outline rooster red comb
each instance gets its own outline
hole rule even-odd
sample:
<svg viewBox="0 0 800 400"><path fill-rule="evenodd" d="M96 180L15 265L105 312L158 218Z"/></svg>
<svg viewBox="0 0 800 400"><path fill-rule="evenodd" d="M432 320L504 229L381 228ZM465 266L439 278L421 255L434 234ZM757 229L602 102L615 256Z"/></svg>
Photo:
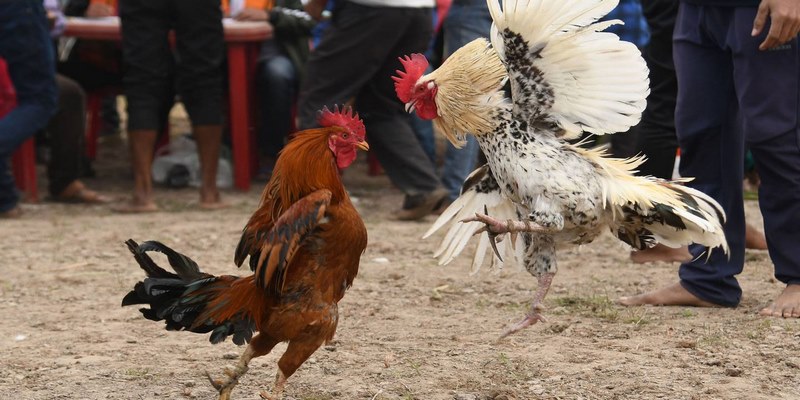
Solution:
<svg viewBox="0 0 800 400"><path fill-rule="evenodd" d="M428 66L428 62L423 54L416 53L409 56L398 58L405 71L397 70L398 76L392 77L395 82L395 88L397 96L402 102L407 103L411 100L411 96L414 86L419 78L423 75Z"/></svg>
<svg viewBox="0 0 800 400"><path fill-rule="evenodd" d="M326 106L320 111L318 113L318 123L324 127L337 126L346 128L353 134L362 139L365 137L365 128L363 123L358 114L353 112L352 108L348 106L344 107L340 112L338 105L334 105L333 111L329 110Z"/></svg>

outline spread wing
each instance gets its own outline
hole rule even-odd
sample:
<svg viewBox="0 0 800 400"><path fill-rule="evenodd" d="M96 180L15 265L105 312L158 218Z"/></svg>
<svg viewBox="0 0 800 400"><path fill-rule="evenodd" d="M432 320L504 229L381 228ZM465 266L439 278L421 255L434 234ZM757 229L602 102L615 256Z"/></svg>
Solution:
<svg viewBox="0 0 800 400"><path fill-rule="evenodd" d="M448 263L461 253L469 241L473 237L473 233L483 226L480 222L460 222L465 218L487 211L489 215L502 220L509 219L519 219L515 204L501 194L499 186L488 165L484 165L471 173L464 183L461 194L440 216L422 238L427 238L440 229L446 226L447 231L440 245L433 255L439 259L440 266ZM476 273L482 265L487 252L491 253L492 265L497 265L500 269L503 263L511 260L519 262L522 258L523 245L521 236L516 237L516 243L512 246L508 237L495 245L503 260L498 259L491 247L489 235L481 234L473 259L471 273Z"/></svg>
<svg viewBox="0 0 800 400"><path fill-rule="evenodd" d="M311 193L297 201L277 218L274 222L259 210L253 217L245 228L236 250L235 263L240 266L246 257L250 256L250 268L255 272L256 282L258 286L271 289L279 293L282 288L287 268L296 252L300 247L307 236L324 220L326 210L330 203L331 191L322 189Z"/></svg>
<svg viewBox="0 0 800 400"><path fill-rule="evenodd" d="M618 0L502 0L502 10L498 0L487 0L493 20L491 43L505 64L509 74L515 118L533 125L556 125L565 130L564 139L578 138L583 131L600 135L624 131L638 123L649 92L648 69L638 49L631 43L620 40L615 34L601 31L622 21L596 22L617 6Z"/></svg>

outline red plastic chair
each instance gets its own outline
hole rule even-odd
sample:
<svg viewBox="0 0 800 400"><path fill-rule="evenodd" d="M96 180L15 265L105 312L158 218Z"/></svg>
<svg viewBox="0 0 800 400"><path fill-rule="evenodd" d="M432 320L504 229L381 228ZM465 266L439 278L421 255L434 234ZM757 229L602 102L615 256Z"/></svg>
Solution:
<svg viewBox="0 0 800 400"><path fill-rule="evenodd" d="M17 186L26 194L26 198L30 201L38 201L38 195L36 175L35 152L34 139L32 138L25 141L17 151L12 155L12 166ZM4 116L16 107L17 103L16 93L10 78L7 65L4 59L0 58L0 117Z"/></svg>

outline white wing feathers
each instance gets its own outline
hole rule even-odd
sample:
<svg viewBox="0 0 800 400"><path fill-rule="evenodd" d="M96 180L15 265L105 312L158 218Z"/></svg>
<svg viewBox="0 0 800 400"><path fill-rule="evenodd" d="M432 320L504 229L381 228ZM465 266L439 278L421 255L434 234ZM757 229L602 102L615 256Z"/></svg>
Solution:
<svg viewBox="0 0 800 400"><path fill-rule="evenodd" d="M624 131L638 123L649 92L648 69L635 45L621 40L614 34L600 31L621 21L595 22L617 6L618 0L503 0L502 9L498 0L487 0L494 23L492 29L492 44L506 65L511 79L513 99L516 113L531 119L547 118L567 131L565 139L576 138L584 131L600 135ZM520 35L524 43L519 42Z"/></svg>
<svg viewBox="0 0 800 400"><path fill-rule="evenodd" d="M445 235L433 256L439 259L439 265L444 265L450 262L462 252L473 235L483 224L476 222L461 223L463 219L474 216L476 212L484 213L484 206L488 210L488 214L500 219L518 219L515 205L509 200L502 196L496 183L487 166L483 166L472 173L466 181L461 194L439 217L422 238L427 238L443 227L447 228ZM481 234L473 258L471 273L473 274L479 271L488 252L492 258L492 265L501 268L504 262L516 262L521 265L523 250L522 234L516 238L516 242L512 247L509 236L495 245L501 255L502 261L495 255L490 243L489 235Z"/></svg>

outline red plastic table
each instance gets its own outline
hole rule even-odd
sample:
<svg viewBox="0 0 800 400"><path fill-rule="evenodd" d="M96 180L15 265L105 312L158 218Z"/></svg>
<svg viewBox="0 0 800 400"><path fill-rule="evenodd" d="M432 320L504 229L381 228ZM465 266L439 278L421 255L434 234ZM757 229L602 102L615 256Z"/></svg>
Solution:
<svg viewBox="0 0 800 400"><path fill-rule="evenodd" d="M228 97L230 112L230 124L234 171L234 186L241 190L248 190L250 186L251 174L255 162L251 144L251 128L250 105L254 58L262 42L273 35L272 26L265 22L246 22L224 19L223 23L227 54L229 81ZM72 17L66 20L64 36L98 40L120 41L121 37L119 17L93 19Z"/></svg>

